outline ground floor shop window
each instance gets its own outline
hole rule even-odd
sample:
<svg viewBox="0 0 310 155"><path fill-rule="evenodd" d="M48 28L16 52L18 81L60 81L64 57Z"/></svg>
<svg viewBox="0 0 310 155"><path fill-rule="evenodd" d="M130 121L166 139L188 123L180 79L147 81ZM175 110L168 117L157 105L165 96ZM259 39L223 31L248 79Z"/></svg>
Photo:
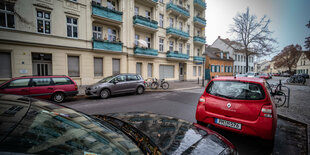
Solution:
<svg viewBox="0 0 310 155"><path fill-rule="evenodd" d="M196 69L198 67L194 66L193 67L193 76L197 76Z"/></svg>
<svg viewBox="0 0 310 155"><path fill-rule="evenodd" d="M172 65L160 65L159 69L160 79L169 78L174 78L174 66Z"/></svg>
<svg viewBox="0 0 310 155"><path fill-rule="evenodd" d="M153 77L153 64L149 63L148 66L148 77Z"/></svg>
<svg viewBox="0 0 310 155"><path fill-rule="evenodd" d="M142 63L137 63L136 66L136 74L137 74L141 75L142 73L141 68L142 70Z"/></svg>
<svg viewBox="0 0 310 155"><path fill-rule="evenodd" d="M80 71L79 60L79 56L68 56L68 75L72 77L79 77L80 75Z"/></svg>
<svg viewBox="0 0 310 155"><path fill-rule="evenodd" d="M103 76L103 58L94 58L94 76Z"/></svg>
<svg viewBox="0 0 310 155"><path fill-rule="evenodd" d="M113 75L114 75L120 74L120 59L113 59L112 61L112 65Z"/></svg>
<svg viewBox="0 0 310 155"><path fill-rule="evenodd" d="M11 53L7 52L0 52L0 78L10 78L12 77L11 66Z"/></svg>

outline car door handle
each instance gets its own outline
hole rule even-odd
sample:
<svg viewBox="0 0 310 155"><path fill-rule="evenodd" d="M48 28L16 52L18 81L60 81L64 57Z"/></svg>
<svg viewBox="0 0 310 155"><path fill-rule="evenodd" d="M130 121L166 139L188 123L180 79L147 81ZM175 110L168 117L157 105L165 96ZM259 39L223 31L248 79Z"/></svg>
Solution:
<svg viewBox="0 0 310 155"><path fill-rule="evenodd" d="M50 88L46 88L52 90L54 88L48 87Z"/></svg>
<svg viewBox="0 0 310 155"><path fill-rule="evenodd" d="M25 92L29 91L26 89L21 89L21 91Z"/></svg>

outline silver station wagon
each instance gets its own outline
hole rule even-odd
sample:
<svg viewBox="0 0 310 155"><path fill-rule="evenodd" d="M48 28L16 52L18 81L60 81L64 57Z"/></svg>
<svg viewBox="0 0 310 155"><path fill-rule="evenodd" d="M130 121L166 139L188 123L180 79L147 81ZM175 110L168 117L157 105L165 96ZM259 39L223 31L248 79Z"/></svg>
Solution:
<svg viewBox="0 0 310 155"><path fill-rule="evenodd" d="M130 93L143 94L145 89L144 82L144 81L141 75L135 74L118 74L120 75L110 76L105 78L90 86L86 87L85 94L89 96L96 96L100 97L104 99L109 97L111 95L121 94L126 93Z"/></svg>

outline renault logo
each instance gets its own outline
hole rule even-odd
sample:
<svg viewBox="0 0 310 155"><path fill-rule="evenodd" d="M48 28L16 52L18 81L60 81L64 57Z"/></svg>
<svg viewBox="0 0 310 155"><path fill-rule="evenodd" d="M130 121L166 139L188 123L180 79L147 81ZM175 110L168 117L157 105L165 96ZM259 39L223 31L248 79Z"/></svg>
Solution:
<svg viewBox="0 0 310 155"><path fill-rule="evenodd" d="M231 103L227 103L227 107L230 108L231 107Z"/></svg>

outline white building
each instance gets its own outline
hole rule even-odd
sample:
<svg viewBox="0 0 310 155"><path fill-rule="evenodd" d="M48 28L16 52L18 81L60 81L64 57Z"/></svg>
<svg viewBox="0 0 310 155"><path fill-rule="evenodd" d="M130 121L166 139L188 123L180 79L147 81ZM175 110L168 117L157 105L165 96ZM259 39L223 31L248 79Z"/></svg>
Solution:
<svg viewBox="0 0 310 155"><path fill-rule="evenodd" d="M239 73L246 73L246 55L244 51L242 49L242 45L239 43L234 41L230 41L228 38L224 39L223 39L219 36L213 43L211 46L222 50L225 51L229 52L229 54L234 60L234 74ZM249 62L248 65L249 69L248 70L249 72L253 72L254 70L254 56L252 55L250 55L248 61Z"/></svg>

